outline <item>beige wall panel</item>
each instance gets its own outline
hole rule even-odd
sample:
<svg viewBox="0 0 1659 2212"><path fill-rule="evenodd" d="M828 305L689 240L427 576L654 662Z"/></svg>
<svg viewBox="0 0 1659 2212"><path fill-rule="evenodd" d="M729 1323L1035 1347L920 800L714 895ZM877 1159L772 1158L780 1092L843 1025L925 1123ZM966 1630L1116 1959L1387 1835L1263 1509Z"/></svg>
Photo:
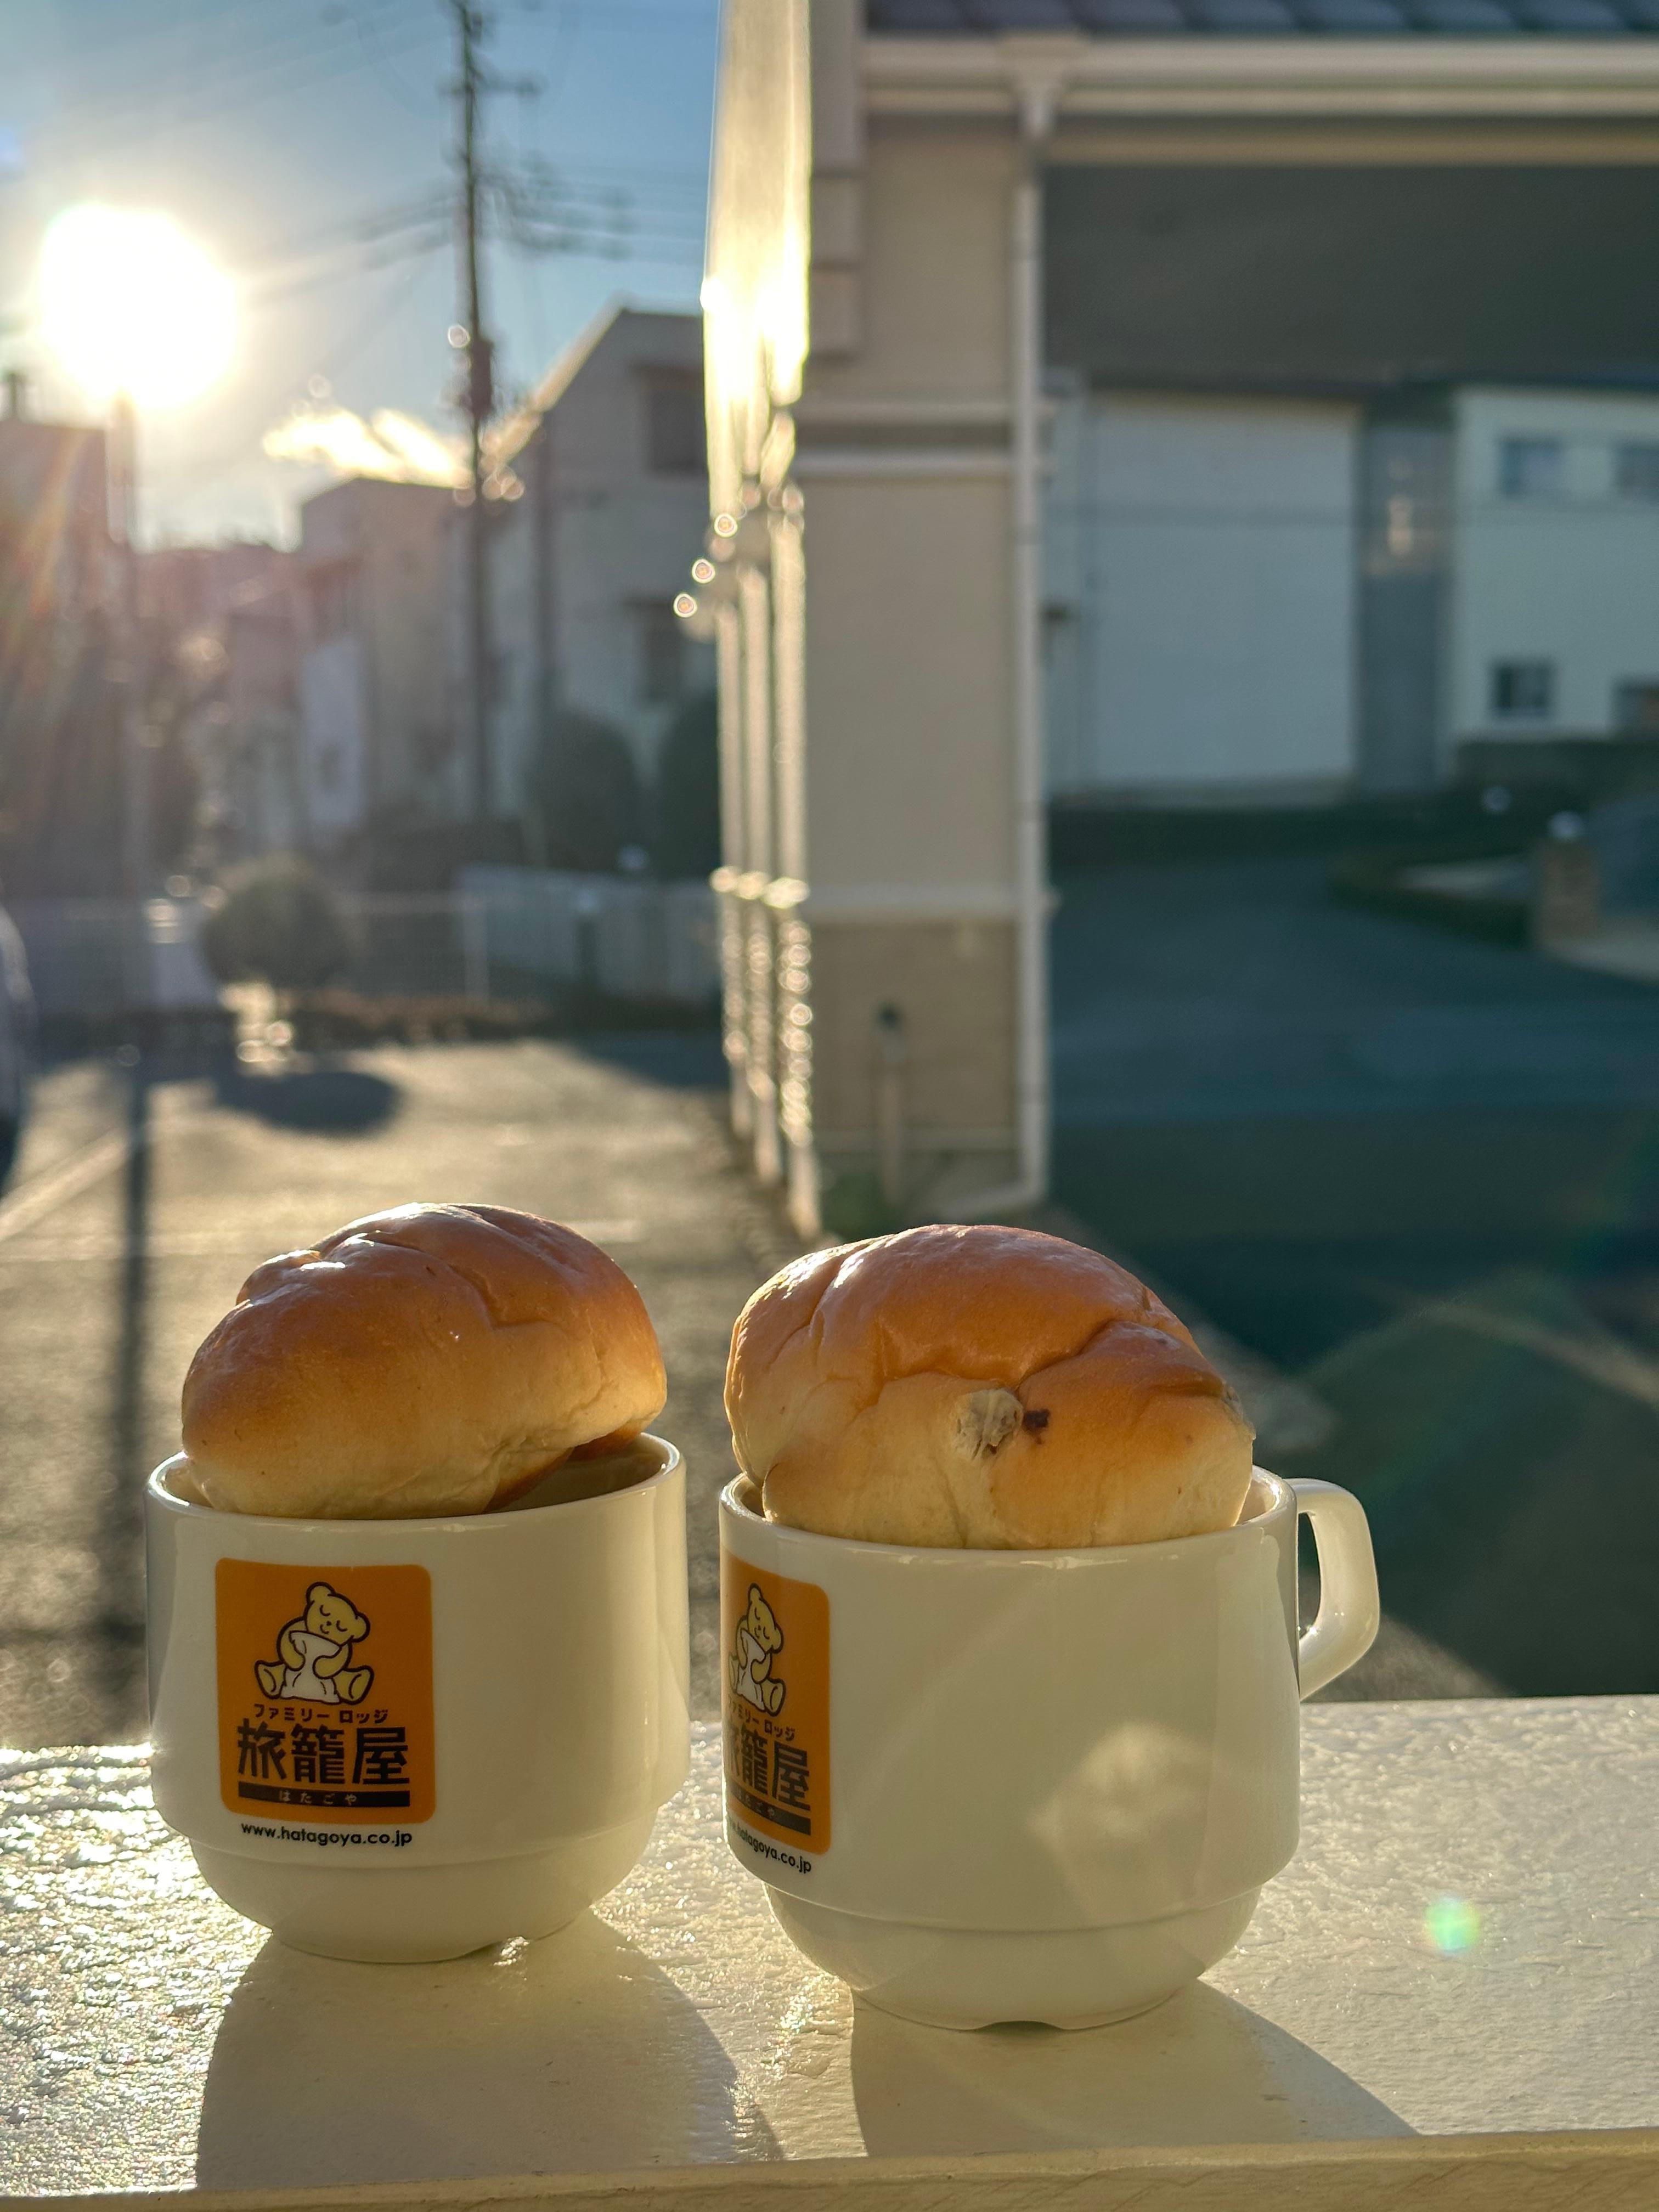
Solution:
<svg viewBox="0 0 1659 2212"><path fill-rule="evenodd" d="M809 361L805 384L811 395L1002 395L1008 386L1008 209L1013 154L1006 130L884 130L877 127L866 141L863 195L862 319L859 353L851 361Z"/></svg>
<svg viewBox="0 0 1659 2212"><path fill-rule="evenodd" d="M1007 478L993 475L954 478L884 476L807 480L805 514L808 881L821 894L860 886L1007 887L1012 879Z"/></svg>
<svg viewBox="0 0 1659 2212"><path fill-rule="evenodd" d="M903 1076L904 1120L920 1151L949 1151L952 1137L1012 1139L1014 1001L1012 929L1007 923L906 923L818 924L812 932L816 1125L822 1143L841 1149L873 1146L878 1061L875 1017L880 1006L896 1004L904 1017L908 1060Z"/></svg>

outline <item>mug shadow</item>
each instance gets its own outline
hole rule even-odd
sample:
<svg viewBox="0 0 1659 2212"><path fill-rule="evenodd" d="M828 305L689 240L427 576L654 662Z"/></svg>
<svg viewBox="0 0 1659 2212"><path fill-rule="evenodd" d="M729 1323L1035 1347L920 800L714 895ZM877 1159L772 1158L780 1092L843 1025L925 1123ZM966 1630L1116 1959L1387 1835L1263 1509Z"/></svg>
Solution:
<svg viewBox="0 0 1659 2212"><path fill-rule="evenodd" d="M1396 2136L1415 2133L1390 2108L1308 2045L1212 1986L1196 1982L1152 2012L1118 2025L1073 2033L1024 2023L963 2033L921 2027L856 2004L850 2056L854 2097L866 2151L872 2155L899 2156Z"/></svg>
<svg viewBox="0 0 1659 2212"><path fill-rule="evenodd" d="M194 2177L198 2188L267 2190L356 2183L460 2179L527 2172L592 2172L702 2160L748 2160L778 2154L768 2124L739 2093L732 2063L691 2002L635 1948L589 1911L555 1935L432 1966L368 1966L309 1957L268 1938L238 1984L219 2027L204 2088Z"/></svg>

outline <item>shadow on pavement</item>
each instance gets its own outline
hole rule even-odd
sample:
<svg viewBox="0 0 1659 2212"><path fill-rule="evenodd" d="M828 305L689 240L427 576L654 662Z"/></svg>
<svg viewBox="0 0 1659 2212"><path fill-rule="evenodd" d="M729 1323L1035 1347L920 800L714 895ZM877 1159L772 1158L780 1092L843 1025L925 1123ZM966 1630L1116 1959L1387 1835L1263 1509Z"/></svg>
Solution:
<svg viewBox="0 0 1659 2212"><path fill-rule="evenodd" d="M119 1310L111 1407L108 1486L100 1528L97 1660L106 1711L125 1717L133 1705L143 1656L143 1607L141 1560L145 1466L143 1393L149 1316L150 1078L141 1064L131 1073L127 1111L128 1147L123 1176L118 1291Z"/></svg>
<svg viewBox="0 0 1659 2212"><path fill-rule="evenodd" d="M560 1040L568 1050L668 1088L690 1090L720 1090L730 1080L717 1028L600 1032L569 1035Z"/></svg>
<svg viewBox="0 0 1659 2212"><path fill-rule="evenodd" d="M1284 1455L1284 1473L1333 1479L1358 1493L1371 1521L1384 1610L1516 1695L1638 1694L1659 1689L1659 1648L1653 1633L1652 1592L1659 1577L1659 1533L1651 1473L1659 1431L1659 1358L1606 1327L1573 1284L1546 1269L1510 1268L1465 1284L1454 1295L1411 1304L1383 1326L1361 1333L1307 1370L1304 1378L1337 1417L1331 1439L1311 1452Z"/></svg>
<svg viewBox="0 0 1659 2212"><path fill-rule="evenodd" d="M402 1103L399 1087L382 1077L346 1066L324 1065L266 1073L236 1066L222 1070L215 1080L218 1103L281 1127L337 1135L363 1133L381 1127L395 1115Z"/></svg>

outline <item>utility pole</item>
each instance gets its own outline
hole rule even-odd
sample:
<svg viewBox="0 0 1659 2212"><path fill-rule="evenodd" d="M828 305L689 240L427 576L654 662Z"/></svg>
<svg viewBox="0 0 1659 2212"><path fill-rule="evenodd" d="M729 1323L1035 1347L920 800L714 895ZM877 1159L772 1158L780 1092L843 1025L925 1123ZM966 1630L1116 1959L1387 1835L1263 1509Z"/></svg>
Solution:
<svg viewBox="0 0 1659 2212"><path fill-rule="evenodd" d="M477 114L482 94L487 89L478 50L487 30L483 11L470 0L451 0L459 43L458 94L460 104L459 166L462 185L461 219L465 289L466 369L465 401L469 421L471 499L467 514L467 730L473 816L481 825L495 812L489 707L491 655L483 451L484 432L494 407L493 346L484 330L480 245L481 219Z"/></svg>

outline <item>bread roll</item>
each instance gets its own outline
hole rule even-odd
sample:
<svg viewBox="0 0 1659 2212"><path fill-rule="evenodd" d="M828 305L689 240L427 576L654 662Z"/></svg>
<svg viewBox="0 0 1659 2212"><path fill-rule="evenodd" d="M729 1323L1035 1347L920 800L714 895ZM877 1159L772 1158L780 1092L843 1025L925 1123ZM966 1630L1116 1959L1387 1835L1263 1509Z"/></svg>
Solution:
<svg viewBox="0 0 1659 2212"><path fill-rule="evenodd" d="M837 1537L927 1547L1047 1548L1133 1544L1222 1528L1236 1522L1249 1485L1253 1431L1230 1387L1203 1358L1183 1326L1140 1282L1102 1255L1054 1237L1013 1228L932 1226L814 1254L784 1269L750 1299L733 1331L726 1401L738 1462L759 1487L768 1518Z"/></svg>
<svg viewBox="0 0 1659 2212"><path fill-rule="evenodd" d="M354 1222L309 1249L281 1255L258 1267L197 1353L185 1381L182 1406L186 1491L220 1510L294 1517L388 1518L476 1513L497 1505L577 1451L618 1445L636 1435L663 1406L666 1388L659 1345L637 1290L606 1254L572 1231L530 1215L494 1206L413 1204Z"/></svg>

